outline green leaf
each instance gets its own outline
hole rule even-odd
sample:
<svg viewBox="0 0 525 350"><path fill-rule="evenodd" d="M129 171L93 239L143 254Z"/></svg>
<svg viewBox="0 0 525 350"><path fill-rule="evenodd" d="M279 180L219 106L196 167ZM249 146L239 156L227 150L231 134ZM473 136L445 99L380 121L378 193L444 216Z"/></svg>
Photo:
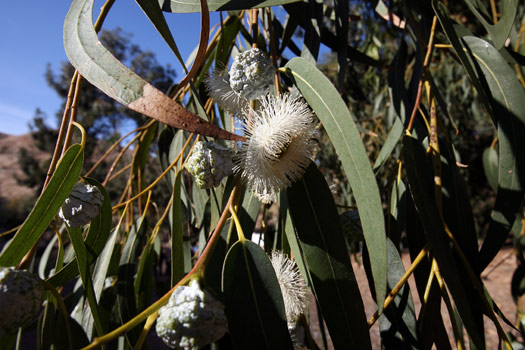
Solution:
<svg viewBox="0 0 525 350"><path fill-rule="evenodd" d="M498 181L498 153L493 147L489 147L484 150L482 157L483 167L486 177L491 188L495 191L497 191Z"/></svg>
<svg viewBox="0 0 525 350"><path fill-rule="evenodd" d="M243 240L234 244L228 252L224 263L223 274L223 289L225 309L228 320L228 325L235 347L239 349L293 349L292 342L288 331L284 303L278 281L269 258L259 246L250 241Z"/></svg>
<svg viewBox="0 0 525 350"><path fill-rule="evenodd" d="M139 5L168 45L171 49L178 60L187 74L187 69L185 65L184 61L180 53L172 35L169 27L163 14L161 9L160 4L157 0L135 0Z"/></svg>
<svg viewBox="0 0 525 350"><path fill-rule="evenodd" d="M107 240L110 233L112 221L112 213L111 202L106 190L99 182L91 178L84 178L84 181L92 185L97 186L103 195L104 199L99 215L91 221L87 236L84 243L87 250L88 265L92 264L104 248ZM57 287L66 283L78 275L77 260L72 260L48 279L48 282Z"/></svg>
<svg viewBox="0 0 525 350"><path fill-rule="evenodd" d="M171 126L193 132L222 139L241 140L243 138L221 129L215 125L208 123L189 111L144 80L121 63L101 44L93 27L92 13L94 0L74 0L66 17L64 25L64 46L69 60L82 76L109 96L131 109Z"/></svg>
<svg viewBox="0 0 525 350"><path fill-rule="evenodd" d="M403 155L410 193L431 247L434 256L467 331L477 348L484 348L483 312L479 308L480 300L474 289L473 282L465 277L464 268L454 256L449 243L446 239L446 235L435 200L434 194L433 175L427 161L425 149L417 140L406 135L403 139Z"/></svg>
<svg viewBox="0 0 525 350"><path fill-rule="evenodd" d="M209 11L222 11L239 10L283 5L289 3L300 1L301 0L207 0ZM200 12L200 0L158 0L163 10L168 12L179 13Z"/></svg>
<svg viewBox="0 0 525 350"><path fill-rule="evenodd" d="M124 323L130 320L138 314L137 305L137 299L135 291L135 283L140 283L142 276L135 276L137 272L137 264L142 246L142 240L146 233L147 224L145 223L147 211L145 211L141 217L136 220L129 233L124 246L120 257L118 273L118 279L116 287L119 313L121 321ZM140 336L140 327L136 327L125 335L130 345L134 345Z"/></svg>
<svg viewBox="0 0 525 350"><path fill-rule="evenodd" d="M525 170L525 159L523 151L525 147L525 109L522 104L525 99L525 92L515 74L498 51L486 41L472 36L468 36L463 38L485 79L484 83L488 88L487 95L491 95L491 104L497 128L499 155L498 187L496 199L487 236L480 250L480 268L484 269L496 255L509 233L519 211L525 195L525 188L523 181Z"/></svg>
<svg viewBox="0 0 525 350"><path fill-rule="evenodd" d="M371 349L370 337L364 308L359 290L351 264L337 210L330 190L323 176L312 162L301 180L296 181L286 192L290 213L311 279L311 286L320 306L335 348L348 349Z"/></svg>
<svg viewBox="0 0 525 350"><path fill-rule="evenodd" d="M322 11L322 5L320 9L316 9L308 8L312 5L306 1L298 2L284 6L284 8L288 13L300 26L304 28L307 32L314 29L313 22L310 18L314 18L314 21L320 22L321 18L315 18L315 11ZM316 23L322 28L317 28L316 32L312 34L312 41L314 42L319 40L332 50L337 51L338 45L338 37L321 23ZM347 58L351 60L372 66L379 67L383 66L383 63L365 54L353 47L348 45L347 48ZM305 36L305 45L307 40Z"/></svg>
<svg viewBox="0 0 525 350"><path fill-rule="evenodd" d="M394 303L389 306L379 318L379 324L380 332L383 344L386 349L400 347L404 349L419 349L418 339L417 322L415 315L415 309L409 287L405 284L401 289L395 298ZM401 257L396 247L391 240L387 239L388 265L388 286L391 291L403 276L405 271Z"/></svg>
<svg viewBox="0 0 525 350"><path fill-rule="evenodd" d="M496 24L490 24L485 18L485 17L476 6L476 2L472 0L464 0L469 8L485 28L492 38L496 49L500 49L504 44L512 28L517 12L518 0L510 0L502 1L504 7L502 10L502 15Z"/></svg>
<svg viewBox="0 0 525 350"><path fill-rule="evenodd" d="M110 236L96 263L93 275L93 287L94 293L97 303L99 303L103 288L105 283L114 249L117 235L116 229ZM94 320L91 314L87 313L84 313L82 324L87 331L86 334L92 334L93 324Z"/></svg>
<svg viewBox="0 0 525 350"><path fill-rule="evenodd" d="M67 151L61 159L47 186L35 204L32 210L20 228L12 239L5 247L0 256L0 266L16 266L24 256L31 248L47 228L55 216L73 188L77 181L81 171L83 162L83 148L78 144L73 144Z"/></svg>
<svg viewBox="0 0 525 350"><path fill-rule="evenodd" d="M182 216L181 193L181 183L182 171L179 171L176 176L173 188L172 201L172 205L171 212L172 210L171 233L171 285L174 286L184 275L184 258L183 235Z"/></svg>
<svg viewBox="0 0 525 350"><path fill-rule="evenodd" d="M371 256L372 268L379 310L381 311L386 291L386 242L382 206L378 187L366 152L352 115L334 87L330 82L317 68L301 58L294 58L287 63L285 67L304 97L320 119L332 142L341 161L356 200L367 246Z"/></svg>
<svg viewBox="0 0 525 350"><path fill-rule="evenodd" d="M82 238L82 232L80 228L74 228L68 227L69 236L74 249L78 268L85 294L88 302L89 308L93 317L98 336L103 336L104 331L98 310L98 304L95 295L91 273L88 262L88 257L85 244Z"/></svg>

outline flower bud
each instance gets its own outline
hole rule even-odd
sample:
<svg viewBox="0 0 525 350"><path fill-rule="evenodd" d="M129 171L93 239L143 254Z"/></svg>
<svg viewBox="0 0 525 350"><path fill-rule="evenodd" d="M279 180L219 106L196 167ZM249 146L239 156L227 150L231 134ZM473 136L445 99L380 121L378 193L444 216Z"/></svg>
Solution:
<svg viewBox="0 0 525 350"><path fill-rule="evenodd" d="M2 315L0 318L0 338L5 334L10 334L16 332L19 327L24 327L30 324L36 317L39 313L44 299L44 288L41 281L33 274L25 270L19 270L12 267L0 267L0 308Z"/></svg>
<svg viewBox="0 0 525 350"><path fill-rule="evenodd" d="M268 94L274 81L275 69L270 58L257 48L253 48L237 55L229 71L229 80L232 90L241 96L249 100L255 100Z"/></svg>
<svg viewBox="0 0 525 350"><path fill-rule="evenodd" d="M81 227L87 224L98 215L104 199L103 195L97 187L89 184L80 183L75 186L66 200L60 209L59 213L59 217L66 222L67 225L74 228Z"/></svg>
<svg viewBox="0 0 525 350"><path fill-rule="evenodd" d="M185 166L191 175L195 177L195 182L199 188L210 188L218 186L223 178L232 174L233 170L232 154L230 150L212 142L206 142L198 141L191 155L186 161Z"/></svg>
<svg viewBox="0 0 525 350"><path fill-rule="evenodd" d="M159 316L157 320L156 329L157 335L171 348L190 350L196 350L206 345L214 342L220 339L225 333L227 329L227 321L224 312L224 305L218 301L207 291L201 289L197 281L193 280L188 286L181 286L176 289L171 296L168 304L163 307L159 310Z"/></svg>

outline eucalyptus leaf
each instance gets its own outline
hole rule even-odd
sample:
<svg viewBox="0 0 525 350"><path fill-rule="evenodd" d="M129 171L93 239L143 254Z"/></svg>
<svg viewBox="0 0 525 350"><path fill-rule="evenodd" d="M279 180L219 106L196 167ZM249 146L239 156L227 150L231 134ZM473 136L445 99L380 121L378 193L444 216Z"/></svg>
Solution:
<svg viewBox="0 0 525 350"><path fill-rule="evenodd" d="M372 269L379 310L381 311L386 291L386 242L384 221L377 218L383 218L383 213L379 191L370 163L361 138L355 124L353 117L336 90L327 78L314 66L302 58L294 58L287 63L286 68L300 91L321 121L332 142L341 161L348 180L352 188L358 207L366 243L371 255Z"/></svg>
<svg viewBox="0 0 525 350"><path fill-rule="evenodd" d="M463 38L479 69L483 73L484 83L488 88L488 93L491 97L491 105L497 126L499 155L498 186L496 199L488 232L480 250L480 271L490 263L504 243L520 210L525 194L525 186L523 182L525 171L525 159L523 151L525 147L525 111L523 107L525 99L525 92L513 70L494 47L484 40L472 36L468 36Z"/></svg>
<svg viewBox="0 0 525 350"><path fill-rule="evenodd" d="M483 310L479 308L480 302L479 297L473 289L473 282L464 278L464 269L451 251L450 244L445 240L446 236L441 218L436 203L433 190L433 175L428 164L424 148L417 140L406 135L403 139L403 155L408 181L408 186L420 219L432 249L433 254L438 264L441 273L454 300L466 329L477 348L484 348Z"/></svg>
<svg viewBox="0 0 525 350"><path fill-rule="evenodd" d="M227 253L223 269L223 289L225 308L229 330L236 349L294 349L288 330L284 303L279 284L272 265L268 257L260 247L251 241L241 240L234 244Z"/></svg>
<svg viewBox="0 0 525 350"><path fill-rule="evenodd" d="M64 46L69 60L82 76L109 96L129 108L171 126L204 135L233 140L242 140L242 137L230 133L221 129L217 126L206 122L177 103L148 83L116 59L100 42L94 29L92 16L94 0L74 0L66 17L64 25Z"/></svg>
<svg viewBox="0 0 525 350"><path fill-rule="evenodd" d="M296 181L286 192L290 213L304 257L311 281L311 287L321 307L322 313L335 348L354 349L371 349L370 337L363 304L350 261L336 207L330 190L323 176L312 162L301 180Z"/></svg>
<svg viewBox="0 0 525 350"><path fill-rule="evenodd" d="M481 13L475 1L469 0L464 0L468 7L485 28L492 38L494 42L494 46L499 49L503 46L512 28L512 26L516 17L518 5L518 0L511 0L501 1L504 5L501 12L502 16L499 19L496 24L491 24L487 21L485 16Z"/></svg>
<svg viewBox="0 0 525 350"><path fill-rule="evenodd" d="M78 144L73 144L66 152L60 160L47 186L39 197L32 210L9 243L5 246L0 256L0 266L16 266L24 256L39 239L41 235L47 228L72 190L78 179L82 169L84 153L82 147Z"/></svg>

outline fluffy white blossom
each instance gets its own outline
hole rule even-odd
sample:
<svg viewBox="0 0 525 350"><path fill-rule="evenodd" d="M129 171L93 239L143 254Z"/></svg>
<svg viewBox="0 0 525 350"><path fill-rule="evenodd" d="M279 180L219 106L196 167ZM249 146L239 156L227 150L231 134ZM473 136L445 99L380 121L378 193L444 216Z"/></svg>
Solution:
<svg viewBox="0 0 525 350"><path fill-rule="evenodd" d="M275 69L270 58L263 52L257 48L253 48L240 53L236 56L229 72L229 84L233 90L240 96L250 100L254 100L262 97L268 94L274 82Z"/></svg>
<svg viewBox="0 0 525 350"><path fill-rule="evenodd" d="M299 317L305 312L306 304L306 284L295 262L289 259L285 254L280 251L274 250L271 255L270 260L275 271L277 279L279 283L284 302L287 320L289 325L294 325Z"/></svg>
<svg viewBox="0 0 525 350"><path fill-rule="evenodd" d="M209 93L219 107L227 111L232 114L236 114L243 110L249 106L249 100L241 96L232 89L229 82L230 77L227 71L216 69L207 77L206 84Z"/></svg>
<svg viewBox="0 0 525 350"><path fill-rule="evenodd" d="M103 195L97 187L89 184L80 183L75 185L69 196L61 207L59 213L59 217L66 222L67 225L71 227L81 227L87 224L98 215L104 199Z"/></svg>
<svg viewBox="0 0 525 350"><path fill-rule="evenodd" d="M20 327L24 327L30 324L40 312L41 307L44 299L44 288L40 280L33 274L25 270L19 270L12 267L0 267L0 308L1 312L0 323L0 338L5 334L14 333Z"/></svg>
<svg viewBox="0 0 525 350"><path fill-rule="evenodd" d="M192 280L188 286L180 286L173 292L167 305L166 305L159 310L159 316L157 320L156 329L157 334L170 348L190 350L196 350L206 345L214 342L220 339L225 333L227 329L227 321L224 312L224 305L218 301L207 291L201 289L197 281Z"/></svg>
<svg viewBox="0 0 525 350"><path fill-rule="evenodd" d="M311 159L315 147L314 132L315 126L313 113L302 99L291 99L288 94L276 97L268 96L260 101L262 106L255 111L251 111L252 116L246 123L245 128L247 140L243 143L238 154L234 160L234 171L240 174L248 184L252 191L261 201L268 203L276 200L276 196L279 191L286 188L302 176Z"/></svg>
<svg viewBox="0 0 525 350"><path fill-rule="evenodd" d="M232 174L233 172L232 154L230 150L212 142L208 142L198 141L195 146L190 157L186 160L185 167L195 179L195 183L201 188L210 188L218 186L223 178Z"/></svg>

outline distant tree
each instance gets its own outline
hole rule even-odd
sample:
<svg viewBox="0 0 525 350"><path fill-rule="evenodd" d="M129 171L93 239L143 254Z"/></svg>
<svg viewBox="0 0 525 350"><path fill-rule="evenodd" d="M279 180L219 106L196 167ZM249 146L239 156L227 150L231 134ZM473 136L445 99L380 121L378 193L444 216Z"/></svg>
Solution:
<svg viewBox="0 0 525 350"><path fill-rule="evenodd" d="M140 125L146 120L144 116L123 106L86 81L83 80L81 97L79 102L77 119L86 130L88 139L92 141L112 142L120 137L123 125L129 128L129 123ZM150 51L144 51L138 46L131 42L131 35L117 28L113 30L102 30L100 34L100 40L120 61L125 63L138 74L162 91L166 91L172 84L176 72L169 66L163 66L158 62L154 53ZM57 130L45 124L46 115L38 108L29 126L37 147L50 155L46 160L37 160L26 147L19 150L18 161L25 176L16 179L21 184L36 188L35 196L39 193L42 188L51 155L54 149L57 137ZM63 61L58 72L53 70L52 66L48 64L45 76L49 85L62 99L62 106L57 112L57 121L61 120L67 97L69 85L75 70L68 61ZM90 156L98 142L87 142L85 152L85 167L91 167ZM100 173L105 174L109 165L104 163L100 167ZM103 180L103 175L98 176L96 172L93 176Z"/></svg>
<svg viewBox="0 0 525 350"><path fill-rule="evenodd" d="M140 125L145 120L143 116L123 106L86 81L84 79L82 87L82 92L78 108L77 120L83 125L89 137L94 137L98 139L114 139L119 137L122 125L130 121ZM132 35L117 28L113 30L101 30L100 39L104 46L109 49L116 58L128 66L143 78L162 91L166 91L172 84L176 72L169 66L163 66L158 62L154 53L150 51L144 51L138 46L131 42ZM45 76L50 87L63 99L62 108L57 114L57 118L61 121L63 108L66 103L69 85L75 69L68 61L63 61L58 72L55 72L50 64L48 64Z"/></svg>

